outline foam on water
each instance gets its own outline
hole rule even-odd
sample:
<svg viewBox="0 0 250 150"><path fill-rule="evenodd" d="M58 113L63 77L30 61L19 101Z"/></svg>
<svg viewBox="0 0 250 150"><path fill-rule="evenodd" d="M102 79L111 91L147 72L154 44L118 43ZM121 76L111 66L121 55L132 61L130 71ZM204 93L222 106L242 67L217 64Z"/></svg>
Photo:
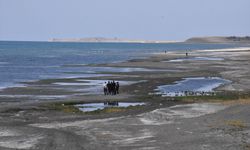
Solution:
<svg viewBox="0 0 250 150"><path fill-rule="evenodd" d="M9 64L8 62L0 62L0 65L4 65Z"/></svg>

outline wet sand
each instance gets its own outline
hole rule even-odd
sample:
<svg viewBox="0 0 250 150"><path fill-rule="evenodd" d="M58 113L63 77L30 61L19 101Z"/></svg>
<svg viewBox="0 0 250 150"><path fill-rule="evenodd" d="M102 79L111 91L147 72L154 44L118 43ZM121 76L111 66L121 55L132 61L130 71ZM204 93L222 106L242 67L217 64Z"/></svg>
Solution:
<svg viewBox="0 0 250 150"><path fill-rule="evenodd" d="M195 103L175 98L163 97L159 95L152 94L157 87L162 85L171 84L184 78L197 77L219 77L233 82L216 88L216 92L226 93L236 93L239 95L249 95L250 91L250 48L239 49L223 50L191 51L188 57L224 58L216 61L191 59L178 62L172 62L169 60L181 59L186 58L185 53L181 52L172 52L155 54L151 57L146 59L140 59L114 64L91 65L97 67L104 67L145 68L146 70L139 70L120 72L98 72L101 74L110 74L107 76L97 77L61 79L52 79L23 83L25 87L20 87L5 89L0 92L0 149L49 149L53 150L84 149L181 149L217 149L249 149L250 145L250 121L249 117L250 111L249 98L242 100L236 99L227 104L220 100L213 104L202 97L195 98ZM66 112L54 107L55 103L57 107L69 103L105 102L103 101L138 102L143 102L147 105L109 113L87 113ZM120 94L115 96L102 96L101 89L98 91L90 91L96 94L86 94L84 89L92 87L87 80L116 80L123 81L131 84L124 84L121 88Z"/></svg>

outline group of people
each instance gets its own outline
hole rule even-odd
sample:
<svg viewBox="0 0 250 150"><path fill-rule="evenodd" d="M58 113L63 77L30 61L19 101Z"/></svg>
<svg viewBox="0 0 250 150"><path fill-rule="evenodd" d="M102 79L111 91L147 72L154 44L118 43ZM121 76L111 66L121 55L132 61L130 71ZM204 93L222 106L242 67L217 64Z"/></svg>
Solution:
<svg viewBox="0 0 250 150"><path fill-rule="evenodd" d="M115 82L113 79L113 81L109 81L104 83L103 85L104 95L114 95L119 94L119 86L120 88L119 82Z"/></svg>

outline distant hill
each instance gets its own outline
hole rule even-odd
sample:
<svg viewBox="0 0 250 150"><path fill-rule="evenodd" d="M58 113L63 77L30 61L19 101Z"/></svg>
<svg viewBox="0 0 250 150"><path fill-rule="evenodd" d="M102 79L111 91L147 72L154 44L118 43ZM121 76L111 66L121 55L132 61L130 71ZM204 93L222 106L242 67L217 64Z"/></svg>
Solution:
<svg viewBox="0 0 250 150"><path fill-rule="evenodd" d="M130 40L126 39L112 38L95 37L93 38L68 38L64 39L54 38L48 41L55 42L94 42L99 43L97 42L104 43L173 43L177 41L162 41L146 40Z"/></svg>
<svg viewBox="0 0 250 150"><path fill-rule="evenodd" d="M194 37L187 40L184 42L193 43L250 43L250 36L241 37L233 36L225 37L219 36L215 36L213 37Z"/></svg>

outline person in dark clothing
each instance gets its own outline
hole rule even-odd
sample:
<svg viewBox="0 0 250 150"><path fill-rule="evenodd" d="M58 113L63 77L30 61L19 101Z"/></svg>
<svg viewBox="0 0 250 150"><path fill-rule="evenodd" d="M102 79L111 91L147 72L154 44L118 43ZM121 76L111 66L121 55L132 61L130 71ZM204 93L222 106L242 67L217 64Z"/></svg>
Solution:
<svg viewBox="0 0 250 150"><path fill-rule="evenodd" d="M108 81L107 87L108 93L109 96L111 93L111 85L110 81Z"/></svg>
<svg viewBox="0 0 250 150"><path fill-rule="evenodd" d="M106 81L103 85L104 95L107 95L108 93L107 85Z"/></svg>
<svg viewBox="0 0 250 150"><path fill-rule="evenodd" d="M116 82L116 87L115 85L116 93L119 94L119 82Z"/></svg>
<svg viewBox="0 0 250 150"><path fill-rule="evenodd" d="M119 94L119 86L120 88L119 82L115 82L113 79L113 81L109 81L104 83L103 85L104 95L114 95Z"/></svg>
<svg viewBox="0 0 250 150"><path fill-rule="evenodd" d="M114 80L112 82L112 95L116 95L116 91L115 88L116 84Z"/></svg>

